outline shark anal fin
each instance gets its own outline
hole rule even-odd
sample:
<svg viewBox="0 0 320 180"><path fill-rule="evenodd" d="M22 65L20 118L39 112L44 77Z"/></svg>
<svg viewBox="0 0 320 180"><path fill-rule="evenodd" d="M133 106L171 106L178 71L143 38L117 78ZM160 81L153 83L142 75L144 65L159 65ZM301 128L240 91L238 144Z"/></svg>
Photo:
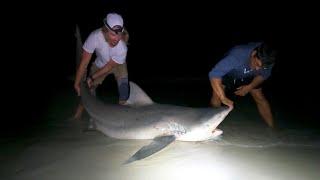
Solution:
<svg viewBox="0 0 320 180"><path fill-rule="evenodd" d="M159 151L167 146L171 143L176 139L174 135L170 135L168 136L160 136L153 139L153 143L152 141L149 145L144 146L139 150L124 163L125 164L127 164L137 160L140 160L149 156Z"/></svg>

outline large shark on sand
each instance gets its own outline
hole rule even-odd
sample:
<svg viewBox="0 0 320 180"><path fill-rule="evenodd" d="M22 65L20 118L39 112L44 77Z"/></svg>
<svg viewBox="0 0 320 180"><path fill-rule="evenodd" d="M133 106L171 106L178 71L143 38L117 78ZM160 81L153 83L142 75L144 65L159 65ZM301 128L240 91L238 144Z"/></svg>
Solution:
<svg viewBox="0 0 320 180"><path fill-rule="evenodd" d="M223 132L216 128L223 121L232 109L231 108L223 107L214 109L212 108L195 108L172 105L155 103L137 84L130 82L130 94L126 104L127 105L109 104L100 100L95 96L92 95L85 82L82 82L81 87L81 96L82 102L86 110L90 115L96 129L108 136L120 139L153 139L152 143L143 147L124 163L128 163L145 158L159 151L176 140L185 141L205 141L219 136ZM76 35L78 45L82 44L78 32Z"/></svg>
<svg viewBox="0 0 320 180"><path fill-rule="evenodd" d="M92 95L84 83L82 83L81 90L81 96L83 105L91 117L96 128L99 131L110 137L121 139L153 139L154 141L150 144L143 147L129 159L126 163L142 159L157 152L176 140L185 141L203 141L215 138L223 132L216 128L223 121L232 109L231 108L223 107L214 109L212 108L196 108L154 103L150 98L139 86L132 82L130 82L130 95L126 105L109 104L98 99Z"/></svg>

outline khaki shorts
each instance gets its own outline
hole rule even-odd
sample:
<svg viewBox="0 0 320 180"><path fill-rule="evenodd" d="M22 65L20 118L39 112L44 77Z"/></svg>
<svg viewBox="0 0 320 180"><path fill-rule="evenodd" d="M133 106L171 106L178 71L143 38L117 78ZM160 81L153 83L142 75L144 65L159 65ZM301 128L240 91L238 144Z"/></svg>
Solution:
<svg viewBox="0 0 320 180"><path fill-rule="evenodd" d="M114 74L115 77L117 82L119 82L120 79L124 78L128 78L127 64L125 63L121 64L120 64L115 67L108 73L100 77L95 79L93 83L93 86L97 87L98 85L102 84L102 83L106 77L110 74ZM100 69L93 63L90 69L90 73L88 74L92 75L93 74Z"/></svg>

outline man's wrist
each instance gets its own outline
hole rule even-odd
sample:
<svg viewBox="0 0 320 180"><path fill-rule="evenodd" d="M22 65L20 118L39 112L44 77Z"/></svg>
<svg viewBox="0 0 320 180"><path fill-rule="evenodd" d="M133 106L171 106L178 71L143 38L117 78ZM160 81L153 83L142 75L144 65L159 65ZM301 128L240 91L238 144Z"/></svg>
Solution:
<svg viewBox="0 0 320 180"><path fill-rule="evenodd" d="M94 79L92 75L91 76L90 74L89 79L91 79L91 81L94 81Z"/></svg>
<svg viewBox="0 0 320 180"><path fill-rule="evenodd" d="M255 88L255 85L253 84L249 84L247 85L249 90L251 90Z"/></svg>

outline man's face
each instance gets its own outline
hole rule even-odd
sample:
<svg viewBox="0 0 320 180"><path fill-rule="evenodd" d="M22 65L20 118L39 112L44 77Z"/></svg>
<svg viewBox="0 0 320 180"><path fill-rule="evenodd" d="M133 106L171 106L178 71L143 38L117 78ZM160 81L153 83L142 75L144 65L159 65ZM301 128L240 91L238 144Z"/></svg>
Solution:
<svg viewBox="0 0 320 180"><path fill-rule="evenodd" d="M251 69L257 70L261 69L263 65L262 61L258 58L257 59L256 52L257 51L254 51L251 56L250 59L250 65Z"/></svg>
<svg viewBox="0 0 320 180"><path fill-rule="evenodd" d="M115 47L119 42L121 40L122 34L123 33L117 33L113 31L109 30L106 32L106 37L107 41L111 47Z"/></svg>

